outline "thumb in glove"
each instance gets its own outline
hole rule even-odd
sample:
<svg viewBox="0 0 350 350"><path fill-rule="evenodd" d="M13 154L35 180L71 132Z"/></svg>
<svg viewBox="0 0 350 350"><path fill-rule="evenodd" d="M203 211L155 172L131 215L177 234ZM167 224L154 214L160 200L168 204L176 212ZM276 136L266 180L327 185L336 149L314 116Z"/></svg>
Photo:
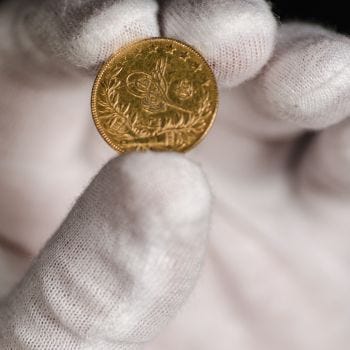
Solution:
<svg viewBox="0 0 350 350"><path fill-rule="evenodd" d="M100 172L78 201L57 232L42 251L25 277L12 294L3 300L0 312L0 349L130 349L150 339L176 312L190 292L198 274L204 252L210 206L210 195L206 181L200 169L191 162L176 154L160 154L146 153L123 156L110 161Z"/></svg>

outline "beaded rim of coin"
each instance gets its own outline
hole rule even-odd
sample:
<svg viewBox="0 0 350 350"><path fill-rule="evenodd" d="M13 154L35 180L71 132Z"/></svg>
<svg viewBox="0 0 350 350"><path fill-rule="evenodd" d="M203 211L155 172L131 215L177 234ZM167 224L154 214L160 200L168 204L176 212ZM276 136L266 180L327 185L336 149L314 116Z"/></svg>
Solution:
<svg viewBox="0 0 350 350"><path fill-rule="evenodd" d="M185 152L193 148L205 138L212 126L216 117L219 102L218 95L218 88L214 74L204 57L196 50L187 44L178 40L164 37L154 37L135 41L118 49L106 62L101 65L93 85L91 97L91 106L92 116L96 127L102 137L112 148L121 153L123 153L129 150L124 148L119 144L111 139L111 137L106 134L105 129L101 124L98 109L98 96L97 96L99 87L106 71L111 68L117 59L120 58L130 50L140 45L157 42L174 43L191 52L195 56L200 59L201 63L205 65L206 69L209 74L210 81L213 85L214 98L210 101L215 104L210 113L209 121L204 130L196 140L192 143L180 150L176 149L160 149L149 147L143 148L143 151L147 149L157 151L174 151ZM137 150L136 148L131 150Z"/></svg>

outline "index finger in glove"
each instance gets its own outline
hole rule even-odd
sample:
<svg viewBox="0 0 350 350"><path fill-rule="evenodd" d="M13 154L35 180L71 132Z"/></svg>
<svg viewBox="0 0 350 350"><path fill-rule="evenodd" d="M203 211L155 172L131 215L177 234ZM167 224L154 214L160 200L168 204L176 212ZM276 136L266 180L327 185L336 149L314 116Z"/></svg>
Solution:
<svg viewBox="0 0 350 350"><path fill-rule="evenodd" d="M81 197L58 231L39 256L28 274L10 297L5 300L0 311L0 344L2 349L84 349L128 349L151 338L158 330L178 309L192 288L198 274L204 254L210 206L210 195L206 181L201 171L196 165L177 154L158 154L148 153L123 156L113 160L106 165Z"/></svg>
<svg viewBox="0 0 350 350"><path fill-rule="evenodd" d="M212 68L220 84L226 86L235 86L256 75L269 59L274 48L276 28L276 21L266 2L261 0L246 1L242 0L224 1L226 0L198 1L176 0L161 0L160 5L160 24L162 34L188 42L201 51Z"/></svg>
<svg viewBox="0 0 350 350"><path fill-rule="evenodd" d="M121 46L133 40L159 35L157 16L158 6L155 0L89 0L85 1L45 0L26 1L16 0L4 4L0 13L0 34L1 38L0 51L9 52L15 56L19 54L25 55L27 60L31 57L42 62L49 58L53 58L66 65L82 68L92 69L102 62Z"/></svg>

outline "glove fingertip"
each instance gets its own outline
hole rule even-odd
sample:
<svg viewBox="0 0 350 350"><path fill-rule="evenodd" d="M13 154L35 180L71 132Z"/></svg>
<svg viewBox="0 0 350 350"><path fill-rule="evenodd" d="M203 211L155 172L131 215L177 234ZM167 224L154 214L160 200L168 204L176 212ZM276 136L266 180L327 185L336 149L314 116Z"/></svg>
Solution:
<svg viewBox="0 0 350 350"><path fill-rule="evenodd" d="M347 117L350 112L350 68L349 64L350 56L350 40L344 36L329 31L321 27L313 25L300 23L290 23L282 26L275 54L268 65L252 84L254 88L253 98L258 101L260 105L267 109L268 114L278 118L290 121L304 128L320 129L336 123Z"/></svg>
<svg viewBox="0 0 350 350"><path fill-rule="evenodd" d="M131 191L126 199L126 203L132 210L137 211L141 208L137 206L144 206L143 210L144 214L153 209L151 203L144 202L140 197L147 198L156 198L156 203L152 203L162 210L158 213L165 219L173 223L197 219L207 214L210 209L211 195L207 180L203 172L199 166L187 159L182 155L175 153L165 153L147 152L145 153L133 153L122 157L112 162L119 172L123 173L122 179L127 187L127 183L133 183Z"/></svg>
<svg viewBox="0 0 350 350"><path fill-rule="evenodd" d="M234 1L230 2L219 0L208 2L200 1L196 3L184 1L168 1L161 7L162 29L165 35L177 38L188 42L201 51L214 71L220 85L231 87L235 86L256 75L269 59L273 51L277 26L276 21L268 5L263 1L259 0L249 1Z"/></svg>

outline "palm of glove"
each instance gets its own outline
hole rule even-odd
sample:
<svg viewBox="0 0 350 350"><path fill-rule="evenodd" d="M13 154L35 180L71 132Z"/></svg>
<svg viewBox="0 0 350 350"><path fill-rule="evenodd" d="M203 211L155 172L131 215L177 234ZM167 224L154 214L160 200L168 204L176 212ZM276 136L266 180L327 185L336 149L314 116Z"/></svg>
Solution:
<svg viewBox="0 0 350 350"><path fill-rule="evenodd" d="M0 99L1 153L0 212L3 271L2 293L6 293L28 265L27 253L35 255L63 219L69 207L99 169L113 154L99 137L91 122L88 103L92 77L73 72L75 67L92 70L119 46L135 38L164 35L186 41L201 50L213 68L222 87L220 114L208 138L188 156L201 163L208 176L214 197L212 226L207 258L198 285L182 313L150 348L159 348L242 349L343 349L349 340L346 329L349 318L347 295L349 291L346 229L349 223L346 207L349 200L349 167L346 117L350 111L348 61L350 50L348 39L320 28L299 23L280 26L278 30L268 7L262 2L199 2L194 5L180 1L162 2L158 27L155 3L134 0L102 4L66 5L62 2L38 1L22 7L23 19L14 26L10 6L2 8L0 34L2 38L0 80L3 87ZM205 245L209 202L207 187L200 170L178 155L140 154L113 159L95 179L15 292L5 300L0 324L5 348L28 347L31 341L43 348L126 348L150 338L180 306L195 281ZM312 138L301 138L305 129L325 129ZM38 307L33 312L28 294L33 295ZM39 323L53 316L54 322ZM48 337L41 337L43 325Z"/></svg>

